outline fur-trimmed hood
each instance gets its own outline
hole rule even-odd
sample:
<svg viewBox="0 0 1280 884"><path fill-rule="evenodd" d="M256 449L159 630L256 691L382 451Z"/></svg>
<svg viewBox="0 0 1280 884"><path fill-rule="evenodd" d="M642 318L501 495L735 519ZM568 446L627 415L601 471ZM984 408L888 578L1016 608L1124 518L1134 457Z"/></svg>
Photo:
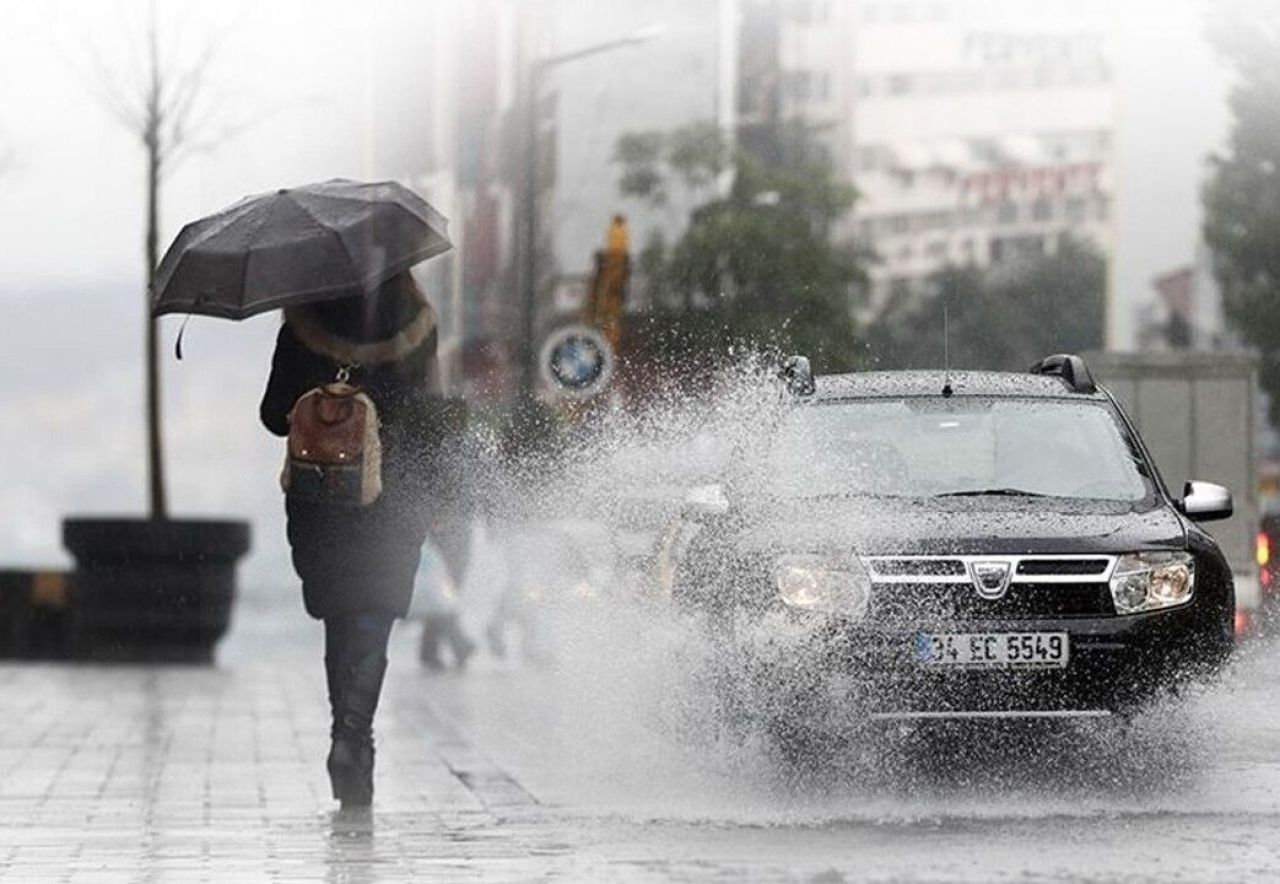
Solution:
<svg viewBox="0 0 1280 884"><path fill-rule="evenodd" d="M365 342L355 341L338 335L325 328L312 312L304 307L292 307L284 309L284 322L307 349L326 357L341 365L366 366L397 361L403 359L427 341L436 329L436 315L430 304L423 299L413 320L393 336L380 340Z"/></svg>

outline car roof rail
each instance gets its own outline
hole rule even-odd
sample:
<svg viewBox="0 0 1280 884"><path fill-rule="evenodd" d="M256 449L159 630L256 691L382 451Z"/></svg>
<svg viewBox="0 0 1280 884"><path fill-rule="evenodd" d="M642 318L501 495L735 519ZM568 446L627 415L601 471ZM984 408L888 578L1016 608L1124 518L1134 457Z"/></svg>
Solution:
<svg viewBox="0 0 1280 884"><path fill-rule="evenodd" d="M802 355L793 355L784 359L778 374L779 378L783 380L789 392L794 395L801 396L809 396L815 392L816 386L809 359Z"/></svg>
<svg viewBox="0 0 1280 884"><path fill-rule="evenodd" d="M1061 378L1072 392L1090 394L1097 392L1097 386L1085 362L1080 356L1072 354L1056 354L1044 358L1029 368L1031 373Z"/></svg>

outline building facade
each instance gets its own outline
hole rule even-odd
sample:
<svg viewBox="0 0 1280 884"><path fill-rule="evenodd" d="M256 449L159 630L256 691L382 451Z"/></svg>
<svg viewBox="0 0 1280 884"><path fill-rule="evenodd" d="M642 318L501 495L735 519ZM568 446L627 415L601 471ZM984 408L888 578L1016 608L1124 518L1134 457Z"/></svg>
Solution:
<svg viewBox="0 0 1280 884"><path fill-rule="evenodd" d="M657 232L672 242L704 194L684 194L660 207L621 198L614 152L619 136L716 121L725 133L746 139L753 124L800 119L821 138L840 177L856 186L860 198L837 235L874 251L872 312L894 291L924 289L934 272L948 264L991 265L1056 249L1065 236L1091 240L1109 255L1113 249L1117 101L1110 6L1100 0L640 0L620 5L587 0L479 0L460 5L450 26L458 40L452 183L436 185L457 207L454 229L462 245L456 274L465 351L509 359L521 302L522 116L529 65L659 27L654 39L551 65L537 79L537 324L540 333L575 309L610 218L620 210L630 217L633 249Z"/></svg>
<svg viewBox="0 0 1280 884"><path fill-rule="evenodd" d="M837 168L861 193L843 234L875 249L880 259L871 271L878 303L892 290L917 288L945 263L986 265L1053 250L1064 235L1089 238L1106 252L1112 251L1116 100L1107 5L1088 0L779 0L782 114L807 120L824 132Z"/></svg>

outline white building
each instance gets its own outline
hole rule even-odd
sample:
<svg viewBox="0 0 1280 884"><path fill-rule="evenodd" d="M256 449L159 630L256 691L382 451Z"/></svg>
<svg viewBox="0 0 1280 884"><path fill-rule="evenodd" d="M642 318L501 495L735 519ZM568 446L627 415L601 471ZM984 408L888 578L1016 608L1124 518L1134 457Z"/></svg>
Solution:
<svg viewBox="0 0 1280 884"><path fill-rule="evenodd" d="M880 298L896 287L913 287L946 262L984 265L1027 253L1051 251L1064 234L1088 237L1109 253L1113 241L1114 145L1116 106L1106 5L1095 0L793 0L785 5L781 58L784 112L825 124L837 168L860 189L860 198L846 233L874 247L882 260L871 271Z"/></svg>

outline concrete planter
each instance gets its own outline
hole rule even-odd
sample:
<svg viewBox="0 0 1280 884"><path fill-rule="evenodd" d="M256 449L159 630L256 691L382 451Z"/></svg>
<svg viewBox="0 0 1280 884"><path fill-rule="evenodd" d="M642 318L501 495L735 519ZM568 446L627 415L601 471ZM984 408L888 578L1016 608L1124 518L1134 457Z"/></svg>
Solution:
<svg viewBox="0 0 1280 884"><path fill-rule="evenodd" d="M63 522L63 543L77 563L71 580L69 605L71 654L81 660L212 663L215 647L228 628L235 592L237 563L250 547L249 524L240 521L156 520L109 518L70 518Z"/></svg>

